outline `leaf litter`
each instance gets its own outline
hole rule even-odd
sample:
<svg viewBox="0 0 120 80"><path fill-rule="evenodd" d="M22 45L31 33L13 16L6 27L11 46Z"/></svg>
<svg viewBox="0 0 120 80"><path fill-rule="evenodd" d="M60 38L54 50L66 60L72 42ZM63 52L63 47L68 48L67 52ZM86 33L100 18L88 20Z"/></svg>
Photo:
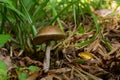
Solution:
<svg viewBox="0 0 120 80"><path fill-rule="evenodd" d="M41 54L43 57L39 57L38 55L37 59L33 56L28 55L24 56L23 54L25 52L21 50L18 48L12 49L11 56L10 57L8 53L11 51L4 48L1 48L0 51L0 60L3 60L7 66L8 67L7 72L8 75L11 76L9 80L18 80L18 79L20 72L22 73L26 73L27 75L27 79L25 80L119 80L120 76L120 29L120 20L115 15L111 17L110 15L113 12L108 10L108 14L107 12L106 14L106 10L102 12L96 11L100 13L98 14L103 14L105 13L104 17L102 16L103 18L100 18L98 22L101 24L100 29L100 33L97 35L95 40L87 45L81 47L75 45L78 43L88 40L93 37L96 32L95 30L88 31L88 30L93 24L93 22L91 22L89 16L87 16L88 20L87 22L83 22L82 26L83 26L85 31L82 34L80 34L77 28L73 33L72 29L73 31L74 24L70 22L71 23L66 23L66 21L61 21L61 22L63 25L67 35L67 38L61 42L59 42L51 49L52 55L51 53L51 58L50 71L49 69L48 73L44 73L42 69L44 55ZM37 66L39 69L35 71L31 72L28 67L32 65ZM22 68L19 71L18 66ZM39 53L44 53L41 51L39 51ZM79 60L82 60L82 62L79 62ZM14 66L12 65L13 63L14 65Z"/></svg>

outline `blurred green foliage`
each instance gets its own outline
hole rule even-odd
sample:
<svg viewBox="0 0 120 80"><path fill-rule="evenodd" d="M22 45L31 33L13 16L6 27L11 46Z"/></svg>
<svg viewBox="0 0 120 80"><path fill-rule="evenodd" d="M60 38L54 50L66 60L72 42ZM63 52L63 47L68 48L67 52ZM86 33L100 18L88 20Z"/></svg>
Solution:
<svg viewBox="0 0 120 80"><path fill-rule="evenodd" d="M69 21L74 23L75 28L79 29L81 31L79 32L84 32L82 27L79 26L81 22L80 23L80 19L84 22L86 21L86 17L84 16L88 15L90 16L94 23L94 26L89 30L96 30L96 33L94 37L89 40L86 41L81 43L78 43L78 46L83 46L88 44L95 40L95 38L99 32L100 31L99 26L99 25L97 22L97 18L93 13L91 9L91 6L94 10L102 8L107 8L110 6L111 2L111 0L4 0L0 0L0 25L1 25L0 29L0 33L3 34L7 34L5 33L12 35L12 41L16 43L21 46L22 49L27 49L32 52L33 47L35 47L35 45L33 45L31 41L32 41L33 37L36 36L37 32L37 28L38 28L45 25L53 25L56 23L58 24L62 31L64 31L61 21ZM117 0L114 0L116 1L119 3L119 1Z"/></svg>

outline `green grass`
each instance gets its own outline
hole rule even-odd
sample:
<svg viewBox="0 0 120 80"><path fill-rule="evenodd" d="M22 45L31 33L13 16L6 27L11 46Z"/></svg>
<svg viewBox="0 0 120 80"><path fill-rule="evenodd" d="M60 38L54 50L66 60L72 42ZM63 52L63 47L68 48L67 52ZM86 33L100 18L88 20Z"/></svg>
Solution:
<svg viewBox="0 0 120 80"><path fill-rule="evenodd" d="M97 34L99 34L100 28L99 24L97 22L97 18L92 12L90 8L91 6L95 8L96 9L104 8L108 7L111 0L105 1L107 0L89 0L91 1L85 0L0 0L0 20L1 24L0 30L0 34L12 34L16 36L11 36L12 38L11 40L21 46L22 49L28 48L26 49L32 50L34 46L31 42L32 38L37 35L37 28L38 28L45 25L54 25L54 23L57 23L62 31L64 31L63 26L61 23L61 20L69 21L73 21L74 25L74 30L78 28L81 22L79 20L81 17L83 20L82 22L86 21L86 19L85 14L90 15L90 16L93 20L94 24L93 28L90 29L92 30L96 30L96 33L93 38L77 44L77 46L83 46L87 45L96 39ZM9 26L9 31L8 29ZM6 25L7 23L7 27Z"/></svg>

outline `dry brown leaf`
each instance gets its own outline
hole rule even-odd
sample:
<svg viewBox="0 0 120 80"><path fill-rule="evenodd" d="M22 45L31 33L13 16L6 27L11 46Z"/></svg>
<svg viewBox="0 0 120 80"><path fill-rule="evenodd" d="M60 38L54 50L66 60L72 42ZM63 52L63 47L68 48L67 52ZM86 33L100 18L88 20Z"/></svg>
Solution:
<svg viewBox="0 0 120 80"><path fill-rule="evenodd" d="M100 10L96 10L94 13L99 16L104 17L105 17L113 13L113 10L107 9L102 9Z"/></svg>
<svg viewBox="0 0 120 80"><path fill-rule="evenodd" d="M0 60L3 60L7 66L8 70L12 65L12 63L10 57L11 56L7 56L8 51L4 48L1 48L0 51Z"/></svg>
<svg viewBox="0 0 120 80"><path fill-rule="evenodd" d="M26 62L28 64L33 64L40 67L43 66L42 62L34 60L30 59L32 58L27 57L23 57L20 62L21 64L19 65L24 66Z"/></svg>
<svg viewBox="0 0 120 80"><path fill-rule="evenodd" d="M34 72L28 76L27 80L36 80L36 78L40 75L40 71L39 70Z"/></svg>

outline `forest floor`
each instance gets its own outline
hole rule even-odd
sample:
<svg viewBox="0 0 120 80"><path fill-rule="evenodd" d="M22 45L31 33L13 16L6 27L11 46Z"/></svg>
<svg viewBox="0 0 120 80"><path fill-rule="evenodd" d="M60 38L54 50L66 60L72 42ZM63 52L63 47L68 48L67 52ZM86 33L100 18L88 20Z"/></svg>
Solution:
<svg viewBox="0 0 120 80"><path fill-rule="evenodd" d="M100 17L99 21L97 21L100 25L98 33L95 37L95 35L97 31L95 30L87 31L89 27L93 26L93 21L86 14L86 20L83 24L84 28L85 31L81 34L76 34L79 33L78 29L74 28L74 23L65 21L61 21L64 27L65 32L67 36L64 41L59 41L56 45L52 46L51 53L50 70L46 73L44 73L43 68L44 51L40 49L38 49L37 53L32 55L32 56L27 55L23 55L24 51L19 49L21 48L20 47L13 44L14 43L9 43L5 45L5 47L0 49L0 59L4 61L7 65L7 73L10 77L10 80L18 80L18 78L27 76L27 80L119 80L120 78L120 20L118 17L114 16L104 17ZM15 47L14 49L9 50L8 51L7 46L11 45ZM81 44L78 43L82 42L87 40L88 45ZM93 39L95 41L90 41ZM24 80L24 77L23 79L20 80ZM85 45L83 46L80 45Z"/></svg>

